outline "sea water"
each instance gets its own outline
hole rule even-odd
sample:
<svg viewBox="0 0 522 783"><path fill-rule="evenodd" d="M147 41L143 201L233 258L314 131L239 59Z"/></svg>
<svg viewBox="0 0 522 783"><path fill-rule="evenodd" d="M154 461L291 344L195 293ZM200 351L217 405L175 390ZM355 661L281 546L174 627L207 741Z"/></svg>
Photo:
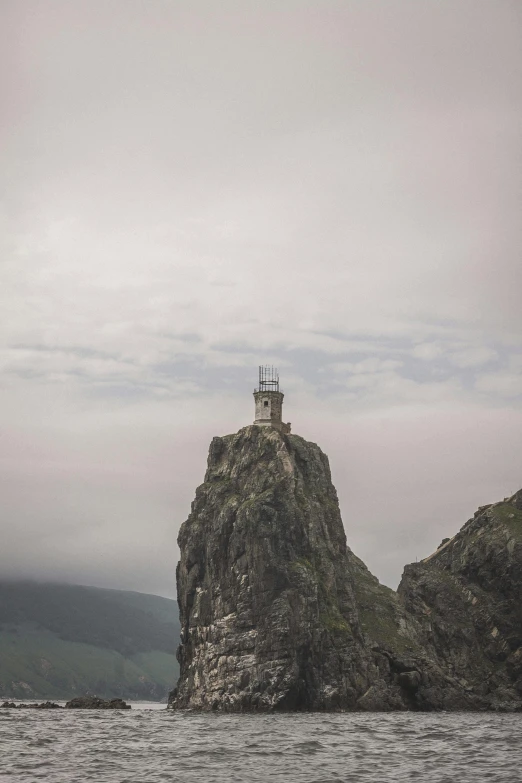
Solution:
<svg viewBox="0 0 522 783"><path fill-rule="evenodd" d="M0 782L41 781L48 783L152 783L170 781L189 783L244 783L385 783L415 781L422 783L517 783L522 781L522 714L417 713L236 715L171 713L162 705L137 703L128 711L32 710L0 709Z"/></svg>

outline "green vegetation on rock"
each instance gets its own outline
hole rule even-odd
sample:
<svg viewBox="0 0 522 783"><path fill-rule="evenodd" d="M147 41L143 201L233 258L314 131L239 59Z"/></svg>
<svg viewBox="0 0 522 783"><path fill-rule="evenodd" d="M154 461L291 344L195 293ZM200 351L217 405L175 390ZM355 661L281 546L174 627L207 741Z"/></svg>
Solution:
<svg viewBox="0 0 522 783"><path fill-rule="evenodd" d="M491 510L493 517L497 519L501 522L518 538L522 538L522 511L510 504L506 503L502 503L494 506Z"/></svg>

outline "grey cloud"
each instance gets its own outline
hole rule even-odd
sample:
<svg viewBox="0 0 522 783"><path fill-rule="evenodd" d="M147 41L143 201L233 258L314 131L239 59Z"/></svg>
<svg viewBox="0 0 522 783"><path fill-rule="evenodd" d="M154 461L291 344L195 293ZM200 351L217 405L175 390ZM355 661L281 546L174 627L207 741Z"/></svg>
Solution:
<svg viewBox="0 0 522 783"><path fill-rule="evenodd" d="M279 364L293 428L329 451L351 544L391 584L405 561L428 552L480 502L493 500L519 487L514 435L519 435L521 348L520 167L522 100L521 7L506 0L435 0L280 2L89 0L8 0L2 5L3 55L7 60L2 143L0 414L5 501L3 570L172 593L175 534L203 471L210 436L235 430L252 420L251 397L257 363Z"/></svg>

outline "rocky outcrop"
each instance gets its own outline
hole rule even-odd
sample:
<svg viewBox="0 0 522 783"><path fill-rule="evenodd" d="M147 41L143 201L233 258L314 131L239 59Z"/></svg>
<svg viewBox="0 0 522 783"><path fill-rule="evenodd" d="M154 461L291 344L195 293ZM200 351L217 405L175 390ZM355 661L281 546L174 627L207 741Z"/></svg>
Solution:
<svg viewBox="0 0 522 783"><path fill-rule="evenodd" d="M445 540L434 553L421 562L406 567L398 592L407 611L417 619L422 629L422 642L427 653L448 673L459 680L469 693L474 694L488 709L505 710L522 710L522 491L502 502L479 508L475 514L452 539Z"/></svg>
<svg viewBox="0 0 522 783"><path fill-rule="evenodd" d="M81 697L76 697L65 704L65 708L72 709L100 709L104 710L111 709L131 709L131 705L128 705L124 700L117 698L109 700L105 700L95 696L85 696ZM19 703L4 701L0 706L0 708L37 709L62 709L61 705L50 701L42 703Z"/></svg>
<svg viewBox="0 0 522 783"><path fill-rule="evenodd" d="M317 445L270 427L249 426L232 435L212 440L205 481L197 490L190 515L178 534L181 556L177 571L178 600L181 620L180 679L170 698L170 707L235 711L258 710L353 710L468 709L480 707L483 702L444 667L432 647L425 646L426 629L422 618L407 610L397 594L382 586L348 547L326 456Z"/></svg>
<svg viewBox="0 0 522 783"><path fill-rule="evenodd" d="M182 673L173 702L176 707L240 710L261 709L326 709L342 704L354 704L359 690L357 664L364 648L351 582L346 573L346 541L326 458L317 447L294 435L284 435L274 428L250 426L235 435L212 440L204 485L198 488L191 515L179 533L181 559L177 574L182 643L178 655Z"/></svg>

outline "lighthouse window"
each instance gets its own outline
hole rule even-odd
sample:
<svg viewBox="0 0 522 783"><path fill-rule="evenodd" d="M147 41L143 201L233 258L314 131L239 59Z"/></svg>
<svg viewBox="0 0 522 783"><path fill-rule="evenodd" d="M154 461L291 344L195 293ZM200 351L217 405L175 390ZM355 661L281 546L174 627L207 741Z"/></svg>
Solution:
<svg viewBox="0 0 522 783"><path fill-rule="evenodd" d="M268 400L264 400L264 406L267 407L268 407Z"/></svg>

